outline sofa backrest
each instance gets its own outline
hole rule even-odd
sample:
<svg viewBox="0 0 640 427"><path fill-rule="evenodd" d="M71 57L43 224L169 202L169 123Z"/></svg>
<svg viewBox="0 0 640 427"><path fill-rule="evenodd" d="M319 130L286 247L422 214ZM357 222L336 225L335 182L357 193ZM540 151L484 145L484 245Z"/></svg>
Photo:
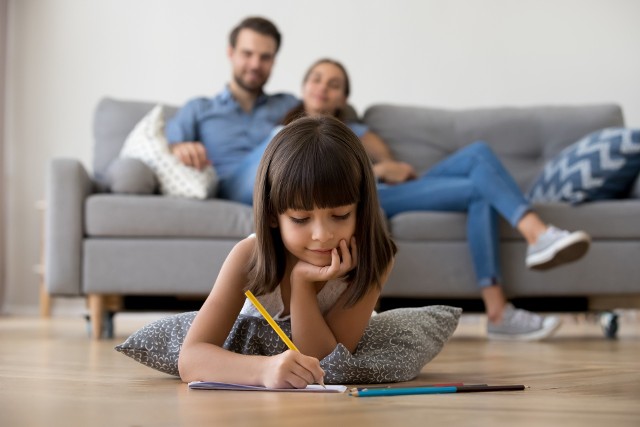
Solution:
<svg viewBox="0 0 640 427"><path fill-rule="evenodd" d="M94 113L93 124L94 141L93 160L93 173L99 189L107 188L106 172L112 161L117 158L126 139L137 123L152 109L159 103L144 101L120 100L104 96L99 102ZM165 122L179 110L177 106L163 104ZM346 118L357 119L358 115L352 105L347 105Z"/></svg>
<svg viewBox="0 0 640 427"><path fill-rule="evenodd" d="M93 166L94 177L98 184L106 184L106 171L111 162L118 156L127 137L135 126L149 111L159 103L122 100L106 97L100 100L94 113L93 130L94 135ZM165 120L173 116L177 110L176 106L164 105Z"/></svg>
<svg viewBox="0 0 640 427"><path fill-rule="evenodd" d="M564 148L591 132L607 127L625 126L622 111L618 105L609 104L580 106L551 106L492 108L461 110L452 110L384 104L370 106L364 113L364 123L387 143L397 159L409 162L418 172L423 172L459 148L478 140L486 141L501 159L523 191L527 190L546 162Z"/></svg>
<svg viewBox="0 0 640 427"><path fill-rule="evenodd" d="M421 173L459 148L478 140L484 140L493 148L520 186L525 192L547 161L563 149L590 132L607 127L624 126L622 111L618 105L610 104L579 106L553 106L489 108L462 110L453 110L386 104L378 104L367 108L362 120L388 144L396 158L410 163ZM157 103L141 101L120 100L106 97L99 101L95 111L93 127L94 135L93 169L95 181L105 185L107 168L118 155L128 135L135 126ZM178 107L165 104L165 120L174 115Z"/></svg>

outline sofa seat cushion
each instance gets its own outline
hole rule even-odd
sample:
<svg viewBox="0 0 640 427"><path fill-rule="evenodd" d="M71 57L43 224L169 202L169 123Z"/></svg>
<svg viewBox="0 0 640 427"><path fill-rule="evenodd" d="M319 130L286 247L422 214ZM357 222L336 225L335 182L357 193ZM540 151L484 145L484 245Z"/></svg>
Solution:
<svg viewBox="0 0 640 427"><path fill-rule="evenodd" d="M97 194L88 198L85 207L85 233L92 237L156 237L181 238L185 237L208 238L243 238L253 232L253 220L252 207L230 201L219 199L195 200L154 195L130 195Z"/></svg>
<svg viewBox="0 0 640 427"><path fill-rule="evenodd" d="M595 239L603 239L632 240L640 238L640 199L627 199L612 201L599 201L577 206L573 206L566 203L550 203L534 205L535 210L545 222L570 230L583 230L587 232ZM466 241L466 214L454 212L407 212L393 216L389 221L391 233L394 239L406 241ZM522 240L520 234L505 221L500 220L500 232L502 240Z"/></svg>
<svg viewBox="0 0 640 427"><path fill-rule="evenodd" d="M412 211L395 215L389 219L389 224L392 235L394 239L402 240L419 241L427 240L432 241L466 241L466 214L454 212Z"/></svg>
<svg viewBox="0 0 640 427"><path fill-rule="evenodd" d="M588 232L593 239L610 240L640 240L640 199L623 199L625 200L594 201L576 207L566 203L554 203L534 204L534 208L546 222L568 229L575 230L581 229Z"/></svg>

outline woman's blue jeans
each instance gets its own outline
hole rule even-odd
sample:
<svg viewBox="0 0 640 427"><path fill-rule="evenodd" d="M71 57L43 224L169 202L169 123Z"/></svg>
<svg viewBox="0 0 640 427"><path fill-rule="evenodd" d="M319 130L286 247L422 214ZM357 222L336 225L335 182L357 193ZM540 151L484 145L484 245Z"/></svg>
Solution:
<svg viewBox="0 0 640 427"><path fill-rule="evenodd" d="M418 179L395 185L379 184L378 191L381 204L388 218L405 211L444 211L467 212L467 236L479 286L483 287L500 282L501 274L499 259L498 227L497 214L501 215L514 227L530 208L529 204L513 179L486 143L482 142L475 142L454 153L437 164Z"/></svg>

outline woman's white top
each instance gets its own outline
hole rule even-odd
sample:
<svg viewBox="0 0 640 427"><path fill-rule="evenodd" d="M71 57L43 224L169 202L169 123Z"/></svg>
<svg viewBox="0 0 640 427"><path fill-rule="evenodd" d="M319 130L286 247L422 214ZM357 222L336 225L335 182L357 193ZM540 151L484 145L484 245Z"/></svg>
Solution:
<svg viewBox="0 0 640 427"><path fill-rule="evenodd" d="M339 298L346 289L347 283L340 279L335 279L327 282L317 295L318 302L321 313L324 315L333 307ZM290 319L290 315L283 315L284 309L284 304L282 298L280 285L278 285L273 293L256 297L266 310L270 314L274 320L286 320ZM244 315L248 315L256 317L263 317L261 313L257 310L250 300L247 298L240 313ZM255 233L252 233L248 238L255 238Z"/></svg>

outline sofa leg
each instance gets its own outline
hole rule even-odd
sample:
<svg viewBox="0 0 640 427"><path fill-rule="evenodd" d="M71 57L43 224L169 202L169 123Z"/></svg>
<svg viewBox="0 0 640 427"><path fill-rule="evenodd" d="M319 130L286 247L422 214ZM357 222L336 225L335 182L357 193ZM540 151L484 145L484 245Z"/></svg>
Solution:
<svg viewBox="0 0 640 427"><path fill-rule="evenodd" d="M94 294L87 295L87 303L89 310L89 314L87 320L89 330L89 334L93 339L98 340L102 338L114 338L114 333L113 318L116 313L122 310L123 306L123 297L120 295Z"/></svg>
<svg viewBox="0 0 640 427"><path fill-rule="evenodd" d="M106 296L102 294L89 294L87 298L89 307L91 332L92 339L96 340L100 340L102 336L103 324L105 309Z"/></svg>

